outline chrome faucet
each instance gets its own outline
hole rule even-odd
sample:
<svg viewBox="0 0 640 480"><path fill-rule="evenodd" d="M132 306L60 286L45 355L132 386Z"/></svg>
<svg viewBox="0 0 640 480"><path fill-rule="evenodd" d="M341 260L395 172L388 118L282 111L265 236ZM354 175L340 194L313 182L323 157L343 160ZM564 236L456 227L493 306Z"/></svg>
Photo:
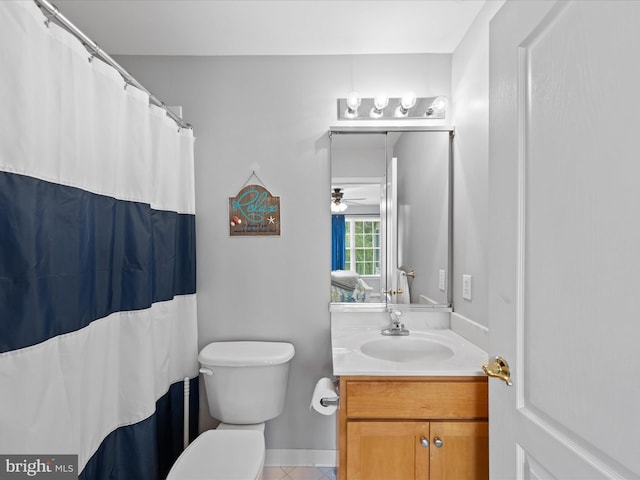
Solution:
<svg viewBox="0 0 640 480"><path fill-rule="evenodd" d="M382 330L380 334L387 336L406 336L410 334L409 330L406 329L404 324L400 320L402 313L401 311L393 310L390 311L391 323L391 327Z"/></svg>

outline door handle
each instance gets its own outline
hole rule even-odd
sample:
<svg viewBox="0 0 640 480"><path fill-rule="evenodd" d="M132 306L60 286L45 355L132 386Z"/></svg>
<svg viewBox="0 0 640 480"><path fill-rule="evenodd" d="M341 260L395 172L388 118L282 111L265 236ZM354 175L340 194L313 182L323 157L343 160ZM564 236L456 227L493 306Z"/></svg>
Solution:
<svg viewBox="0 0 640 480"><path fill-rule="evenodd" d="M500 379L504 381L508 386L512 386L512 382L510 378L510 371L508 362L500 356L496 356L488 363L482 366L482 369L485 374L490 377L495 377Z"/></svg>

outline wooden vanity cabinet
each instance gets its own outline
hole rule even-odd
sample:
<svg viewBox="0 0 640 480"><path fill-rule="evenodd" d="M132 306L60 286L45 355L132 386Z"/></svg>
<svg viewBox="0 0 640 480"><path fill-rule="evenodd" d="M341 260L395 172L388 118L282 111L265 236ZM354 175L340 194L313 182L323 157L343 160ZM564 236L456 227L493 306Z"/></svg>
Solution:
<svg viewBox="0 0 640 480"><path fill-rule="evenodd" d="M338 413L338 447L339 453L338 480L484 480L488 479L488 398L487 377L385 377L341 376L340 381L340 405Z"/></svg>

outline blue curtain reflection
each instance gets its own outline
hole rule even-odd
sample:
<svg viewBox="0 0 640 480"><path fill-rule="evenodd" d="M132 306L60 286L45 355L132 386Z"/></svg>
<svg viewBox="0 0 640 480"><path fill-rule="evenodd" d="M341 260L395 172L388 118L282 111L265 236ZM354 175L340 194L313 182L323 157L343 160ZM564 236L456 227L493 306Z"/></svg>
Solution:
<svg viewBox="0 0 640 480"><path fill-rule="evenodd" d="M345 266L345 216L341 214L332 215L332 270L344 270Z"/></svg>

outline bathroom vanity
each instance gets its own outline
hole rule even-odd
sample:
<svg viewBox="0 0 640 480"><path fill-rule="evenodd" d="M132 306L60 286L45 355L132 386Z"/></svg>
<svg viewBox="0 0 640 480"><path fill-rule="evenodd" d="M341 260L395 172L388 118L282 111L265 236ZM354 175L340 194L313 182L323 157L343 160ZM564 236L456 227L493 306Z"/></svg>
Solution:
<svg viewBox="0 0 640 480"><path fill-rule="evenodd" d="M385 316L334 314L332 318L332 345L335 375L339 377L339 406L337 418L339 459L338 460L338 480L488 479L488 379L482 374L481 365L487 361L486 353L437 321L435 326L423 315L406 323L411 335L400 337L383 337L380 328L385 326Z"/></svg>
<svg viewBox="0 0 640 480"><path fill-rule="evenodd" d="M340 376L340 405L338 417L339 480L410 479L488 479L488 402L486 377L474 377Z"/></svg>

